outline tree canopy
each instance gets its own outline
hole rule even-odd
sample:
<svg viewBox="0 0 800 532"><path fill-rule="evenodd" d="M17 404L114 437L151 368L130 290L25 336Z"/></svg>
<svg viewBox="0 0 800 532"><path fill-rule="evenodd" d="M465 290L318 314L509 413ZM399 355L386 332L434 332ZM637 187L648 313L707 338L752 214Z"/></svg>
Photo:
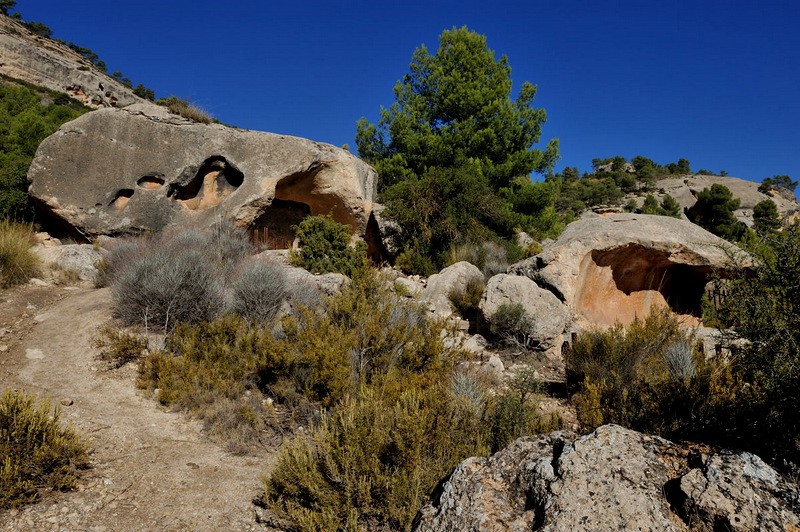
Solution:
<svg viewBox="0 0 800 532"><path fill-rule="evenodd" d="M527 228L531 214L516 213L510 197L516 191L529 185L531 172L547 173L558 159L558 139L553 139L542 149L533 147L539 142L546 112L533 106L537 88L529 82L523 82L516 99L512 99L511 69L505 56L498 58L487 46L486 37L462 27L444 31L435 55L423 45L414 51L408 73L394 86L395 101L389 108L382 108L376 125L363 118L357 124L356 140L359 155L377 168L382 199L389 207L387 214L399 224L397 239L400 250L420 254L420 259L433 267L441 265L443 253L453 244L489 239L510 239L515 228ZM515 178L525 178L528 184L517 182Z"/></svg>

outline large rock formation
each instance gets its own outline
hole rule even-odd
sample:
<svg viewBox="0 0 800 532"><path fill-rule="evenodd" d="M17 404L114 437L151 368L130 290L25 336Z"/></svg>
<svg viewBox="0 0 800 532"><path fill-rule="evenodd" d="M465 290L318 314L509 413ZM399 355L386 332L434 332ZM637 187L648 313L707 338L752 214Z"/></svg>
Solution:
<svg viewBox="0 0 800 532"><path fill-rule="evenodd" d="M21 22L0 14L0 74L19 80L69 95L89 107L120 107L146 101L134 95L130 89L96 69L92 64L62 43L33 34Z"/></svg>
<svg viewBox="0 0 800 532"><path fill-rule="evenodd" d="M569 224L557 241L547 246L539 255L512 265L508 272L529 277L542 287L549 289L575 312L580 322L598 325L611 325L618 321L624 324L649 314L652 308L667 306L678 314L700 318L701 299L707 283L715 272L724 274L730 266L728 251L732 245L690 222L662 216L624 214L590 215Z"/></svg>
<svg viewBox="0 0 800 532"><path fill-rule="evenodd" d="M549 531L603 530L646 530L650 531L717 530L796 530L800 525L798 487L786 481L755 455L712 451L706 448L684 446L613 425L607 425L580 439L570 433L556 433L519 439L490 458L471 458L461 463L417 516L414 529L419 532L544 530Z"/></svg>
<svg viewBox="0 0 800 532"><path fill-rule="evenodd" d="M376 224L371 215L376 193L376 171L351 154L333 146L289 136L192 123L159 107L134 105L123 109L103 109L90 112L64 125L40 145L29 171L30 193L42 213L81 236L136 234L186 222L205 226L223 218L232 220L237 226L249 229L273 248L289 248L294 237L293 227L309 214L332 214L336 221L350 225L354 234L364 235L374 250L380 245Z"/></svg>

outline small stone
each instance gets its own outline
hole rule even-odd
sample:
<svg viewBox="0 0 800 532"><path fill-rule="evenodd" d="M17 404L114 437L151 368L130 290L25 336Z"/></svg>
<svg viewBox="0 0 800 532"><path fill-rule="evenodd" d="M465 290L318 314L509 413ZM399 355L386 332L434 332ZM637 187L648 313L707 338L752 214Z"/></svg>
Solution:
<svg viewBox="0 0 800 532"><path fill-rule="evenodd" d="M4 352L8 351L9 348L8 345L0 345L0 352Z"/></svg>
<svg viewBox="0 0 800 532"><path fill-rule="evenodd" d="M25 353L26 358L33 360L37 360L44 359L45 356L42 350L37 348L28 348Z"/></svg>
<svg viewBox="0 0 800 532"><path fill-rule="evenodd" d="M75 403L74 402L71 398L65 398L60 401L61 405L66 406L71 406Z"/></svg>
<svg viewBox="0 0 800 532"><path fill-rule="evenodd" d="M35 278L31 278L28 283L29 285L39 287L43 287L50 286L50 284L45 281L41 279Z"/></svg>

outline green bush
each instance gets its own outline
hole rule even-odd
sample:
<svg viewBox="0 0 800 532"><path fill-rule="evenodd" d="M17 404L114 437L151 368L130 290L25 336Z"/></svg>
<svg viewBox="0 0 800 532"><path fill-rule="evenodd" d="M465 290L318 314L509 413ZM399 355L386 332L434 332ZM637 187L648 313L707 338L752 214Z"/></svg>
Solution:
<svg viewBox="0 0 800 532"><path fill-rule="evenodd" d="M296 228L300 248L299 252L293 253L291 257L294 264L314 273L324 273L333 272L340 273L350 276L358 268L363 267L366 260L366 244L360 240L355 247L350 246L351 235L349 226L335 222L330 214L306 217Z"/></svg>
<svg viewBox="0 0 800 532"><path fill-rule="evenodd" d="M16 223L5 220L0 220L0 288L5 288L25 282L37 272L40 266L40 261L32 250L34 239L33 231L30 226Z"/></svg>
<svg viewBox="0 0 800 532"><path fill-rule="evenodd" d="M36 405L35 397L7 389L0 397L0 509L18 506L37 500L41 489L58 490L68 490L74 488L77 480L77 471L88 466L87 447L82 437L72 429L62 427L59 421L59 408L52 410L50 404L45 401Z"/></svg>

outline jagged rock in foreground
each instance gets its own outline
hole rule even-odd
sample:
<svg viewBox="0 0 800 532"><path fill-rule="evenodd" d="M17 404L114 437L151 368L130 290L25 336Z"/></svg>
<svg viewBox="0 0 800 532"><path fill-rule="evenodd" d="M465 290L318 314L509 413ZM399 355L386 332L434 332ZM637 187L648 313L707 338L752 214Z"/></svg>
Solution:
<svg viewBox="0 0 800 532"><path fill-rule="evenodd" d="M137 97L129 88L96 69L91 63L63 44L34 34L24 27L22 23L4 15L0 15L0 74L19 80L69 95L87 106L96 108L117 106L121 107L132 104L146 102L141 98Z"/></svg>
<svg viewBox="0 0 800 532"><path fill-rule="evenodd" d="M554 347L560 347L562 335L569 321L570 313L568 308L550 292L540 287L529 278L513 275L499 274L491 277L485 288L479 307L483 319L487 324L496 325L498 311L502 305L521 304L526 314L521 331L535 343L536 347L544 350Z"/></svg>
<svg viewBox="0 0 800 532"><path fill-rule="evenodd" d="M590 214L568 225L558 240L549 245L538 255L512 265L508 272L531 278L540 286L551 291L575 312L580 325L612 325L616 322L629 323L636 317L646 317L653 307L668 307L677 314L685 316L696 324L701 314L701 301L706 285L715 273L725 276L730 270L729 250L733 249L733 245L690 222L664 216L618 213L602 215Z"/></svg>
<svg viewBox="0 0 800 532"><path fill-rule="evenodd" d="M661 438L646 435L614 425L607 425L580 439L568 431L519 439L490 458L471 458L461 463L417 516L414 529L419 532L545 530L550 531L603 530L736 530L795 530L800 523L796 510L798 488L781 479L777 473L756 456L748 453L735 454L677 445Z"/></svg>
<svg viewBox="0 0 800 532"><path fill-rule="evenodd" d="M363 235L374 252L381 244L372 212L376 194L376 171L343 149L305 139L214 125L197 124L176 116L159 107L134 105L123 109L101 109L86 114L60 128L40 145L29 171L30 193L40 210L64 230L83 236L134 234L186 223L207 226L221 219L232 220L237 226L249 229L273 248L288 248L295 236L292 227L310 214L332 214L336 221L350 225L354 234Z"/></svg>

